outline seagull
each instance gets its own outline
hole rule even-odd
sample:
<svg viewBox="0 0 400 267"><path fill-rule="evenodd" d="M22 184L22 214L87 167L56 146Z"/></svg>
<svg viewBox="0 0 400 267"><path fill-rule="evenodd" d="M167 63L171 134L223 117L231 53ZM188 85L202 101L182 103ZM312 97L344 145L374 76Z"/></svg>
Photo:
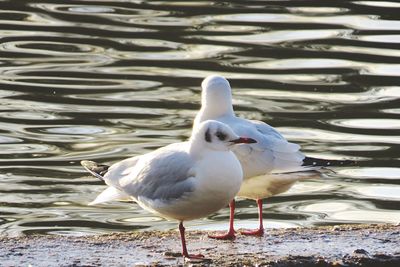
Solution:
<svg viewBox="0 0 400 267"><path fill-rule="evenodd" d="M237 196L254 200L257 202L259 217L259 225L258 229L251 231L245 231L241 234L248 235L262 236L264 232L262 214L262 199L287 191L297 180L316 177L316 170L324 166L328 166L334 163L340 165L346 165L351 161L330 161L307 157L300 151L300 145L289 142L273 127L261 121L249 120L237 117L234 112L232 104L232 98L231 87L229 83L223 76L213 75L205 78L202 83L202 88L201 109L197 114L192 128L196 130L203 121L213 119L229 125L234 132L239 135L249 137L257 141L257 143L236 146L232 150L238 158L242 166L244 176L244 180ZM230 222L228 231L225 235L210 236L211 238L222 239L235 239L235 233L233 223L235 206L235 202L233 199L230 204Z"/></svg>
<svg viewBox="0 0 400 267"><path fill-rule="evenodd" d="M125 159L110 166L98 164L92 161L81 161L82 166L93 175L105 182L109 186L88 205L93 205L116 200L132 200L138 203L141 207L162 217L179 221L179 228L182 246L182 254L185 259L203 259L203 255L190 255L187 250L183 222L207 216L226 206L235 196L239 190L243 179L243 172L239 161L231 150L237 144L255 143L254 139L237 136L228 125L216 121L208 120L199 124L197 129L193 133L188 141L171 144L146 154Z"/></svg>

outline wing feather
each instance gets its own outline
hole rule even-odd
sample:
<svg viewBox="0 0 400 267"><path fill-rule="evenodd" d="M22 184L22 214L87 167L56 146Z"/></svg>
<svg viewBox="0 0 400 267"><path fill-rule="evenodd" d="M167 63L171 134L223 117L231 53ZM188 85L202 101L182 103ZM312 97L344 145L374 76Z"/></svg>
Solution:
<svg viewBox="0 0 400 267"><path fill-rule="evenodd" d="M192 177L194 175L192 170L193 162L187 151L181 150L182 143L178 143L157 150L139 157L126 160L121 162L116 166L111 166L109 171L105 177L106 183L115 187L136 199L142 197L153 200L161 199L166 201L179 198L183 195L192 192L195 186Z"/></svg>

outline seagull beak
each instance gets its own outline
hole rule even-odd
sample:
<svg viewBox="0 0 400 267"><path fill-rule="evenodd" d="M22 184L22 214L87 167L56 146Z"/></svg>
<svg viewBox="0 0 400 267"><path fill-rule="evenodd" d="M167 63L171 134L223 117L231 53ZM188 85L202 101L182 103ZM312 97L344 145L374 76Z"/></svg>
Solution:
<svg viewBox="0 0 400 267"><path fill-rule="evenodd" d="M240 138L229 141L236 144L244 143L248 144L253 143L257 143L257 141L251 138L241 137Z"/></svg>

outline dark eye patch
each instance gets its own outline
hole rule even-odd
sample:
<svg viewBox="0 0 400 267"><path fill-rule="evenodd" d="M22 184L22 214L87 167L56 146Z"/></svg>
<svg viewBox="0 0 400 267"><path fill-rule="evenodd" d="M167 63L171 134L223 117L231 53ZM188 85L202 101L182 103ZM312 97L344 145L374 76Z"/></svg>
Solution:
<svg viewBox="0 0 400 267"><path fill-rule="evenodd" d="M219 131L215 133L217 134L216 135L219 140L224 141L226 139L227 135L226 134Z"/></svg>
<svg viewBox="0 0 400 267"><path fill-rule="evenodd" d="M206 142L211 142L211 138L210 129L206 129L208 130L205 132L205 138Z"/></svg>

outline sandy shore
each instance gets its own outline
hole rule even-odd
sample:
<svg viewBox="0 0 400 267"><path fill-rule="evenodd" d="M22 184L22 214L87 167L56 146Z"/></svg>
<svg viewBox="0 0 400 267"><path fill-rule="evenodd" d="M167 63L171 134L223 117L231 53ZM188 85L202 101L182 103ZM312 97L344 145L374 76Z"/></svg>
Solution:
<svg viewBox="0 0 400 267"><path fill-rule="evenodd" d="M345 225L324 227L281 229L267 230L266 235L261 238L238 235L235 241L220 241L208 239L206 232L194 231L188 231L187 236L189 253L203 253L209 260L198 263L190 263L191 266L295 266L301 265L306 266L382 266L400 266L400 225ZM179 255L180 247L178 231L155 232L119 233L95 236L72 237L68 236L27 236L14 238L0 237L0 266L140 266L176 266L185 264L183 260Z"/></svg>

